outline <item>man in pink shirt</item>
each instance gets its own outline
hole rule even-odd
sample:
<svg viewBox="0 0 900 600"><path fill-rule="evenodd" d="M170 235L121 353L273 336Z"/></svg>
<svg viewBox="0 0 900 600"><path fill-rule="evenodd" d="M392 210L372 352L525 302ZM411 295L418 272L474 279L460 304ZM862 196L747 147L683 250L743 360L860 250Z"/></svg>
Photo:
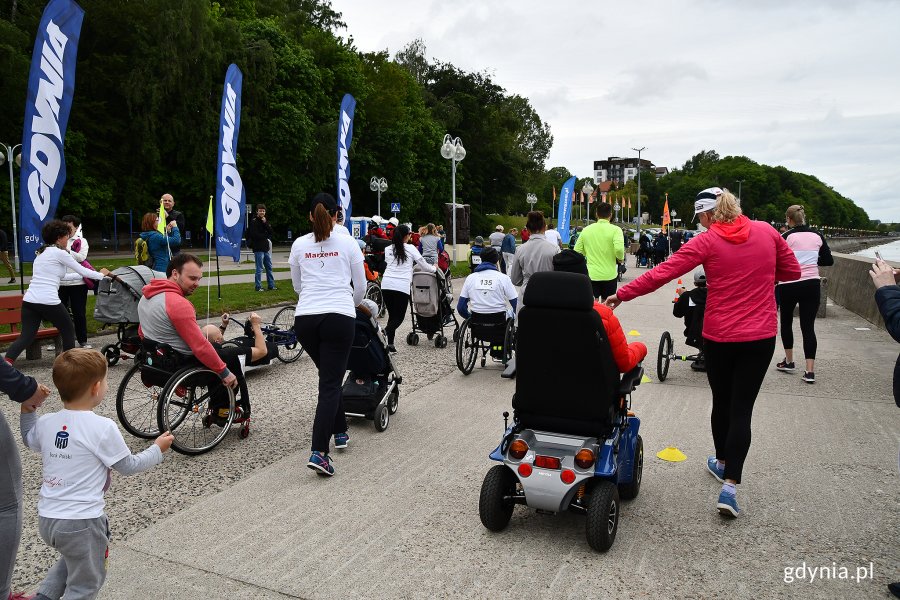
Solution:
<svg viewBox="0 0 900 600"><path fill-rule="evenodd" d="M666 261L622 288L605 302L611 307L646 294L702 265L708 278L708 293L703 329L707 374L713 397L711 424L716 454L707 459L707 470L724 485L716 505L720 513L727 516L738 517L735 485L740 482L743 464L749 450L753 406L774 353L777 330L777 316L773 290L776 281L793 281L800 277L800 266L791 249L778 233L765 222L752 221L743 215L738 201L732 193L719 188L710 188L697 194L695 205L695 217L709 231L695 238Z"/></svg>

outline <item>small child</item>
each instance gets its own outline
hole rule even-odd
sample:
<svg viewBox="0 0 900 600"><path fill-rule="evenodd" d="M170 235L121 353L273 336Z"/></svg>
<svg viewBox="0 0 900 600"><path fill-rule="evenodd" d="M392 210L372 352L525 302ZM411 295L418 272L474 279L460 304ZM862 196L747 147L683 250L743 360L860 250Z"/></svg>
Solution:
<svg viewBox="0 0 900 600"><path fill-rule="evenodd" d="M707 280L703 270L699 270L694 273L694 280L695 288L689 291L682 290L673 307L673 316L684 318L686 344L701 350L696 359L691 365L692 370L705 371L705 359L703 351L703 340L702 336L703 320L707 295Z"/></svg>
<svg viewBox="0 0 900 600"><path fill-rule="evenodd" d="M95 350L77 348L61 353L54 362L51 376L63 402L63 410L38 417L34 410L23 405L20 420L21 433L26 446L42 455L43 482L38 501L39 531L44 541L63 555L50 570L38 590L34 600L57 600L62 597L95 598L105 581L108 557L109 528L104 509L104 493L110 485L111 467L123 475L137 474L161 463L174 438L170 432L162 433L150 447L139 454L132 455L115 422L91 412L102 401L108 390L107 361Z"/></svg>

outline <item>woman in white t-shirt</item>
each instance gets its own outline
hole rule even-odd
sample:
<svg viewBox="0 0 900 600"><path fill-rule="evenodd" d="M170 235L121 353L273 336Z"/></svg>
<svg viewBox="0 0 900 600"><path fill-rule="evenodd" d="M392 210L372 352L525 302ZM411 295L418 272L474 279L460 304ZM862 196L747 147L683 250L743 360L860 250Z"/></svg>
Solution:
<svg viewBox="0 0 900 600"><path fill-rule="evenodd" d="M73 258L67 248L71 230L68 223L61 220L53 219L44 225L41 232L44 243L33 263L33 274L28 288L23 298L22 311L22 329L18 338L14 341L6 352L5 359L11 364L34 340L42 320L51 322L59 331L63 342L63 350L68 350L75 347L76 343L74 324L68 312L59 297L59 286L64 279L80 280L84 277L99 280L110 273L106 268L97 271L84 267Z"/></svg>
<svg viewBox="0 0 900 600"><path fill-rule="evenodd" d="M437 268L427 262L415 247L410 244L411 234L409 227L405 225L398 225L393 231L392 244L385 249L385 260L387 265L381 283L383 299L389 316L385 331L388 342L388 350L395 353L394 338L396 330L405 319L407 308L409 304L411 284L414 264L418 264L425 271L435 273Z"/></svg>
<svg viewBox="0 0 900 600"><path fill-rule="evenodd" d="M312 200L310 216L314 231L297 239L292 245L289 261L293 286L299 297L295 313L294 330L300 343L317 366L319 375L318 400L312 434L311 455L307 466L321 475L330 476L335 472L328 452L332 434L337 449L347 448L349 439L342 401L342 384L354 336L356 308L364 298L366 283L362 251L350 235L339 235L334 230L339 208L334 198L326 193L319 193Z"/></svg>

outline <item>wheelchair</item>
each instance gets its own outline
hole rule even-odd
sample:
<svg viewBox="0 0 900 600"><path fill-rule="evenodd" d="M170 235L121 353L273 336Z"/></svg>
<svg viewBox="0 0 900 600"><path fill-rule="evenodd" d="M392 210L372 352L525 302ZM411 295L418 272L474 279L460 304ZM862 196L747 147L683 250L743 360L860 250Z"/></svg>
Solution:
<svg viewBox="0 0 900 600"><path fill-rule="evenodd" d="M493 361L502 363L504 367L512 360L515 350L516 331L514 319L509 317L504 313L481 315L473 313L471 317L464 320L458 332L454 334L456 345L456 363L459 370L465 375L470 375L480 354L482 368L486 365L488 355Z"/></svg>
<svg viewBox="0 0 900 600"><path fill-rule="evenodd" d="M508 423L509 412L503 412L504 430L500 443L489 456L498 463L485 474L479 497L479 518L486 529L497 532L507 528L516 505L524 505L543 513L575 512L586 516L585 530L588 543L596 551L606 552L615 541L621 509L620 499L634 499L640 491L644 455L639 419L631 410L631 396L644 374L641 364L620 378L602 320L594 309L591 283L585 275L557 272L539 272L530 277L519 316L516 358L518 370L512 404L514 412L512 424ZM580 373L561 390L551 373Z"/></svg>
<svg viewBox="0 0 900 600"><path fill-rule="evenodd" d="M692 361L691 368L697 371L705 371L704 367L698 368L698 364L702 365L704 360L704 353L699 350L696 354L684 355L678 354L674 348L673 339L671 335L668 331L664 331L660 339L657 356L657 379L661 382L665 381L668 375L669 368L671 361Z"/></svg>
<svg viewBox="0 0 900 600"><path fill-rule="evenodd" d="M127 431L138 438L154 439L163 431L170 431L175 438L172 447L177 452L187 455L198 455L209 451L221 442L232 424L241 424L240 437L245 438L250 434L249 398L237 403L234 390L224 385L217 374L189 357L179 353L167 345L145 340L134 358L134 363L120 383L116 397L116 410L119 421Z"/></svg>

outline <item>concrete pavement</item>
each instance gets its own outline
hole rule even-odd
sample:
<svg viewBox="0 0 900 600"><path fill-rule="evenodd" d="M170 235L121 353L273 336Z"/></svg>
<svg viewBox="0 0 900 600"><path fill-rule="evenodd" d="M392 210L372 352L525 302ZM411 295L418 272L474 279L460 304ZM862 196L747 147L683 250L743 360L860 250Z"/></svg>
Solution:
<svg viewBox="0 0 900 600"><path fill-rule="evenodd" d="M753 442L738 497L744 512L736 521L723 521L713 509L719 486L705 470L705 457L713 451L709 426L710 394L703 374L692 372L686 363L673 363L666 383L656 383L655 360L660 332L673 331L677 349L684 348L681 322L670 315L674 283L651 295L623 305L616 312L626 331L637 330L651 352L644 366L653 382L640 385L632 401L642 424L646 455L643 485L638 499L624 504L617 540L606 555L591 552L584 537L584 517L568 514L549 516L518 506L509 527L499 535L483 529L478 518L478 489L502 430L501 412L509 409L515 382L499 378L500 367L478 368L467 378L455 369L452 346L440 351L429 345L405 346L405 328L398 331L398 361L404 377L399 409L386 432L377 434L369 421L352 421L350 448L335 452L336 477L322 480L305 467L315 400L315 370L308 358L250 375L255 429L247 441L231 435L210 454L194 458L171 455L155 470L128 480L117 476L107 498L114 540L103 598L429 598L433 597L616 598L887 598L886 583L900 579L897 449L900 442L900 414L891 397L891 370L899 348L888 335L840 307L829 307L829 318L817 322L819 356L815 386L774 370L777 355L756 405ZM40 465L25 455L26 519L17 582L36 583L51 557L36 534L34 515ZM873 575L858 582L823 578L786 583L786 569L827 566L837 574L845 566L851 575L872 564ZM689 457L682 463L663 463L654 454L675 445ZM111 371L111 390L124 369ZM110 412L113 393L101 409Z"/></svg>

